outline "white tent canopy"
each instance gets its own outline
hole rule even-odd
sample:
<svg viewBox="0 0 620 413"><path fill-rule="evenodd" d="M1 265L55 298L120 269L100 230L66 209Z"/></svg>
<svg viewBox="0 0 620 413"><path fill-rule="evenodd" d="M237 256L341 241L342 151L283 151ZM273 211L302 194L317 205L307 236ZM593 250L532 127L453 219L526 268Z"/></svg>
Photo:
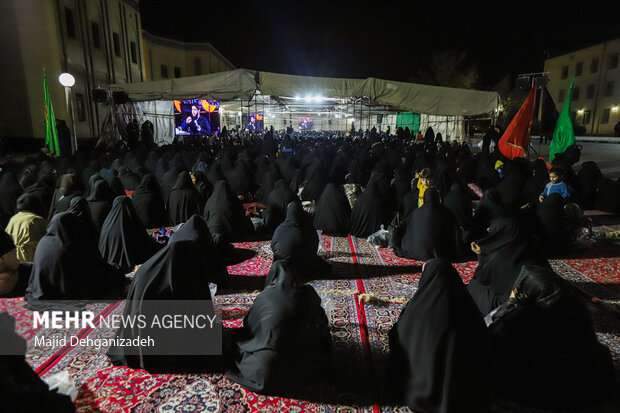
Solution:
<svg viewBox="0 0 620 413"><path fill-rule="evenodd" d="M125 91L132 101L171 100L182 100L202 98L226 101L241 99L250 100L258 90L263 95L290 97L312 95L318 95L329 98L367 98L378 104L389 106L395 109L431 115L450 116L470 116L493 112L499 105L499 94L495 92L450 88L393 81L374 78L360 79L351 79L301 76L264 72L258 72L246 69L235 70L198 76L178 78L160 81L109 85L111 91Z"/></svg>

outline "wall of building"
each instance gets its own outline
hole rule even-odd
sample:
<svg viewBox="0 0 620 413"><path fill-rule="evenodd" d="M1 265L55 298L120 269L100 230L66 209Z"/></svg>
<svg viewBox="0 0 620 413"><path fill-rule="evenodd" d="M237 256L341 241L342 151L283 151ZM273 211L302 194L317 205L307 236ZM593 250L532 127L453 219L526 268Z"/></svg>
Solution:
<svg viewBox="0 0 620 413"><path fill-rule="evenodd" d="M64 89L57 80L60 73L69 72L75 77L76 83L71 90L77 136L81 138L98 136L101 125L108 109L104 104L93 103L91 94L93 88L115 82L143 81L145 77L141 45L141 27L138 2L131 0L5 0L0 3L0 32L2 36L2 56L9 64L1 64L0 77L7 86L0 89L0 126L4 135L9 138L44 138L42 73L45 68L56 118L69 120L65 99Z"/></svg>
<svg viewBox="0 0 620 413"><path fill-rule="evenodd" d="M159 37L143 31L143 49L145 54L148 80L152 81L213 73L235 69L236 68L209 43L186 43Z"/></svg>
<svg viewBox="0 0 620 413"><path fill-rule="evenodd" d="M556 104L557 110L561 111L572 79L575 78L571 108L575 125L585 126L587 134L602 135L613 135L613 128L620 119L620 38L546 60L544 70L550 72L550 82L548 86L549 91Z"/></svg>

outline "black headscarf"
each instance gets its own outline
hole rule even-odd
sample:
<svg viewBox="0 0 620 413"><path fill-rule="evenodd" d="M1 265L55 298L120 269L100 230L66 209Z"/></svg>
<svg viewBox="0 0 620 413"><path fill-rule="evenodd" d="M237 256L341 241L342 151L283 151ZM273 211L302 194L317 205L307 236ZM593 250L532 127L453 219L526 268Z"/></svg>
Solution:
<svg viewBox="0 0 620 413"><path fill-rule="evenodd" d="M69 208L71 200L75 197L82 196L82 190L83 188L76 174L66 174L59 177L60 185L53 197L52 204L50 208L50 213L48 217L48 221L51 221L52 216L58 213L66 211Z"/></svg>
<svg viewBox="0 0 620 413"><path fill-rule="evenodd" d="M177 225L188 220L193 214L200 214L203 201L195 189L188 173L184 171L178 174L176 182L170 191L167 211L168 209L169 222L173 225Z"/></svg>
<svg viewBox="0 0 620 413"><path fill-rule="evenodd" d="M540 233L542 240L542 245L549 254L565 253L570 241L570 233L567 221L564 214L564 200L560 194L553 193L544 199L542 203L538 202L536 206L536 212L538 219Z"/></svg>
<svg viewBox="0 0 620 413"><path fill-rule="evenodd" d="M236 345L239 355L235 370L227 373L229 379L238 383L249 390L263 394L277 395L289 393L305 385L317 385L328 367L331 351L331 339L328 326L328 322L319 297L311 286L300 283L292 265L284 261L276 261L272 265L268 275L265 288L257 297L244 319L244 324L239 333L240 338Z"/></svg>
<svg viewBox="0 0 620 413"><path fill-rule="evenodd" d="M464 186L458 182L455 182L448 193L444 198L443 203L450 212L458 225L463 228L464 231L470 231L473 225L472 204L470 196Z"/></svg>
<svg viewBox="0 0 620 413"><path fill-rule="evenodd" d="M105 180L100 180L95 182L93 190L87 199L94 225L100 231L105 220L112 206L112 202L115 197L107 181Z"/></svg>
<svg viewBox="0 0 620 413"><path fill-rule="evenodd" d="M538 202L538 198L540 194L549 180L548 177L548 173L545 162L541 159L536 159L532 164L532 171L533 175L529 179L526 184L524 189L524 193L526 202L533 204Z"/></svg>
<svg viewBox="0 0 620 413"><path fill-rule="evenodd" d="M497 388L507 397L526 404L553 410L577 409L617 397L618 385L609 349L597 341L588 310L582 301L571 293L562 279L546 266L523 265L513 287L515 295L499 308L493 317L490 329L493 338L495 359L501 383Z"/></svg>
<svg viewBox="0 0 620 413"><path fill-rule="evenodd" d="M140 266L135 275L134 280L127 296L127 303L123 316L144 316L149 318L148 309L144 308L143 301L156 300L212 300L208 283L225 284L228 273L217 251L205 222L200 216L194 215L173 235L165 247ZM122 347L113 347L108 354L115 364L125 364L130 367L144 369L155 372L182 372L195 370L203 359L199 357L138 355L125 355ZM159 332L161 339L170 339L171 335L179 340L183 340L182 332L170 329ZM138 329L121 328L116 335L125 338L133 338L140 333ZM213 313L212 309L204 311Z"/></svg>
<svg viewBox="0 0 620 413"><path fill-rule="evenodd" d="M316 206L314 218L314 225L316 229L321 230L328 235L342 236L348 234L351 223L351 210L350 205L344 191L333 183L329 183L325 188Z"/></svg>
<svg viewBox="0 0 620 413"><path fill-rule="evenodd" d="M205 205L203 216L212 234L219 234L224 236L231 241L240 241L252 231L252 222L246 217L244 208L240 201L232 192L225 181L221 180L214 187L213 193Z"/></svg>
<svg viewBox="0 0 620 413"><path fill-rule="evenodd" d="M146 174L134 191L132 195L132 202L137 213L145 228L157 228L164 227L168 222L167 214L165 210L164 204L158 182L155 176L151 174Z"/></svg>
<svg viewBox="0 0 620 413"><path fill-rule="evenodd" d="M122 196L126 195L126 193L121 180L116 176L114 176L106 180L107 181L114 197L118 196Z"/></svg>
<svg viewBox="0 0 620 413"><path fill-rule="evenodd" d="M602 177L602 174L596 162L592 161L587 161L582 164L577 176L577 183L578 181L577 189L579 196L580 203L583 209L594 209L596 201L596 195L598 183ZM539 195L542 191L542 188L538 193Z"/></svg>
<svg viewBox="0 0 620 413"><path fill-rule="evenodd" d="M39 300L80 300L109 298L113 296L118 297L119 289L124 285L124 275L106 263L103 259L96 245L91 242L92 235L81 225L77 216L68 212L56 214L48 226L47 233L40 241L37 247L29 283L25 297L28 302Z"/></svg>
<svg viewBox="0 0 620 413"><path fill-rule="evenodd" d="M96 182L104 179L99 173L95 173L97 174L92 175L89 179L84 192L84 196L85 198L89 198L94 191L94 186Z"/></svg>
<svg viewBox="0 0 620 413"><path fill-rule="evenodd" d="M601 178L598 182L595 206L597 210L613 213L617 213L620 212L620 184L609 178Z"/></svg>
<svg viewBox="0 0 620 413"><path fill-rule="evenodd" d="M135 266L144 262L154 254L158 248L156 243L147 233L132 203L131 199L122 195L114 200L111 210L103 224L98 245L104 259L111 265L126 273L130 272Z"/></svg>
<svg viewBox="0 0 620 413"><path fill-rule="evenodd" d="M424 191L424 204L409 215L406 222L406 229L402 241L402 252L405 257L418 260L425 261L434 258L442 258L448 260L456 260L460 254L460 243L456 224L449 210L439 202L439 194L433 186Z"/></svg>
<svg viewBox="0 0 620 413"><path fill-rule="evenodd" d="M73 198L70 203L70 207L68 208L66 212L69 212L77 216L80 224L90 236L90 240L93 245L97 245L99 240L99 230L95 226L93 222L91 211L88 203L84 197L79 196Z"/></svg>
<svg viewBox="0 0 620 413"><path fill-rule="evenodd" d="M469 290L477 304L482 314L487 314L502 304L508 299L512 287L523 265L530 264L547 266L549 265L539 247L521 231L518 220L511 218L502 218L492 220L490 225L489 234L484 238L476 241L482 252L481 257L473 278L469 284Z"/></svg>
<svg viewBox="0 0 620 413"><path fill-rule="evenodd" d="M136 273L130 290L126 299L135 301L148 300L209 300L211 297L208 282L215 283L219 286L227 283L228 272L219 255L205 221L199 215L194 215L172 236L166 246L140 266ZM126 308L125 314L133 314L137 309L132 309Z"/></svg>
<svg viewBox="0 0 620 413"><path fill-rule="evenodd" d="M351 234L358 237L366 237L379 230L382 224L386 229L392 217L392 212L389 200L381 193L378 180L371 180L366 190L359 197L352 210L351 217Z"/></svg>
<svg viewBox="0 0 620 413"><path fill-rule="evenodd" d="M244 195L254 190L253 180L251 174L250 168L246 162L242 160L238 160L234 168L233 168L226 173L226 179L231 189L235 194L240 195Z"/></svg>
<svg viewBox="0 0 620 413"><path fill-rule="evenodd" d="M282 180L278 180L268 198L267 203L267 208L264 212L265 225L271 230L274 230L278 225L284 221L286 214L287 205L291 202L298 199L296 193Z"/></svg>
<svg viewBox="0 0 620 413"><path fill-rule="evenodd" d="M286 220L278 226L273 234L271 246L274 257L274 261L283 260L291 262L296 268L298 273L302 274L306 277L328 274L331 270L330 265L317 256L317 251L319 242L318 235L312 224L310 217L304 211L299 200L288 203L287 210Z"/></svg>
<svg viewBox="0 0 620 413"><path fill-rule="evenodd" d="M490 399L489 391L491 359L488 350L488 333L483 320L457 272L449 262L441 259L432 259L425 264L416 293L403 310L389 335L390 351L389 377L396 393L401 395L411 410L419 412L476 412L485 411L485 407Z"/></svg>
<svg viewBox="0 0 620 413"><path fill-rule="evenodd" d="M46 212L39 198L32 194L28 193L23 193L25 194L20 195L16 203L16 210L19 212L30 212L42 217L46 216Z"/></svg>
<svg viewBox="0 0 620 413"><path fill-rule="evenodd" d="M126 167L122 167L119 172L118 176L122 184L124 189L128 191L132 191L139 185L140 181L140 177L134 172L130 169Z"/></svg>

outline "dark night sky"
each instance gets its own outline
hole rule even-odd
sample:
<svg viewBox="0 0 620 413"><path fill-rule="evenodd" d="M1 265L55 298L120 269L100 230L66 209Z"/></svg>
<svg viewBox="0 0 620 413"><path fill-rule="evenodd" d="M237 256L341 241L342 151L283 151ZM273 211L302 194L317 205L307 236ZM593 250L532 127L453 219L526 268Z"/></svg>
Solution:
<svg viewBox="0 0 620 413"><path fill-rule="evenodd" d="M293 0L286 1L190 0L141 0L142 28L154 34L186 41L209 41L237 67L294 74L339 77L377 77L395 80L412 81L416 72L423 67L433 51L452 49L467 50L472 63L476 63L481 75L481 87L490 88L506 73L514 74L541 71L546 51L553 56L603 41L620 37L620 4L619 0L597 1L513 1L475 2L469 1L451 2L436 0L399 2L384 0L369 2L342 0L304 2Z"/></svg>

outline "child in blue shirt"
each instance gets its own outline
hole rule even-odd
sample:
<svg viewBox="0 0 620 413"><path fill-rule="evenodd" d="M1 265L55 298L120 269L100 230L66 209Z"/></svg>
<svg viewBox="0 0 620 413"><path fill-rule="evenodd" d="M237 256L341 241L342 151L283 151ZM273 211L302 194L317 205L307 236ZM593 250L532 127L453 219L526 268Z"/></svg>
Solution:
<svg viewBox="0 0 620 413"><path fill-rule="evenodd" d="M565 200L570 197L570 193L567 185L563 181L563 171L561 167L552 167L550 171L549 176L550 181L545 187L539 197L539 201L543 202L544 198L554 193L559 193Z"/></svg>

